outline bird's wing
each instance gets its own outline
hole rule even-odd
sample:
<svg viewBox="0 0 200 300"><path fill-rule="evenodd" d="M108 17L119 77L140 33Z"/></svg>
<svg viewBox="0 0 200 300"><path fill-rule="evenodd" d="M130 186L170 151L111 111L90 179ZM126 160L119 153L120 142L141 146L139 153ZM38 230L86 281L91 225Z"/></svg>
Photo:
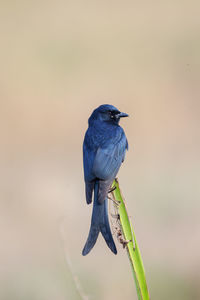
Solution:
<svg viewBox="0 0 200 300"><path fill-rule="evenodd" d="M86 201L89 205L92 201L92 196L94 188L94 181L95 177L93 173L92 174L92 169L95 156L95 151L93 148L93 141L91 140L92 136L90 133L89 129L86 133L83 145L83 157L84 171L85 185Z"/></svg>
<svg viewBox="0 0 200 300"><path fill-rule="evenodd" d="M127 140L123 130L120 130L114 137L106 141L103 145L99 147L96 153L96 155L94 159L93 169L93 174L100 179L105 180L110 180L114 179L117 173L124 158L127 146Z"/></svg>

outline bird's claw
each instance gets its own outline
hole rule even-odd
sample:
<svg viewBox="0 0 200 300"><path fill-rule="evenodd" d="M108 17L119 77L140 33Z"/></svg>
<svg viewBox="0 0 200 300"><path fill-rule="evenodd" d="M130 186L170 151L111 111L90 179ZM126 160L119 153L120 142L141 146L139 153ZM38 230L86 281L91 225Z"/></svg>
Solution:
<svg viewBox="0 0 200 300"><path fill-rule="evenodd" d="M108 193L112 193L115 189L116 191L116 186L112 187L108 192Z"/></svg>

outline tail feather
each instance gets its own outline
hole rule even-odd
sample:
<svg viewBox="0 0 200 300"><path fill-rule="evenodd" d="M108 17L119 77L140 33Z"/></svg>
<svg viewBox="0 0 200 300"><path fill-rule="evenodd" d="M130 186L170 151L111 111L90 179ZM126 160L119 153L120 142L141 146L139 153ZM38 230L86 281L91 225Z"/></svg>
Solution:
<svg viewBox="0 0 200 300"><path fill-rule="evenodd" d="M94 200L92 216L91 225L87 241L82 252L84 256L88 254L94 246L98 237L99 233L100 232L101 232L108 246L114 254L117 254L117 250L114 242L110 228L108 216L108 201L107 197L101 205L98 201L98 191L99 185L98 180L95 184L94 191Z"/></svg>

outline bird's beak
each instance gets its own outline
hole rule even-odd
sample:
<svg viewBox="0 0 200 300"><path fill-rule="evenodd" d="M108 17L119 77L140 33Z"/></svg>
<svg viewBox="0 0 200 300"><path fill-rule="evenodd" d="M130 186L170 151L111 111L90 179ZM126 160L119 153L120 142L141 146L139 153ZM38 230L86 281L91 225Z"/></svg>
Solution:
<svg viewBox="0 0 200 300"><path fill-rule="evenodd" d="M117 115L119 118L126 117L130 116L129 115L125 113L121 112Z"/></svg>

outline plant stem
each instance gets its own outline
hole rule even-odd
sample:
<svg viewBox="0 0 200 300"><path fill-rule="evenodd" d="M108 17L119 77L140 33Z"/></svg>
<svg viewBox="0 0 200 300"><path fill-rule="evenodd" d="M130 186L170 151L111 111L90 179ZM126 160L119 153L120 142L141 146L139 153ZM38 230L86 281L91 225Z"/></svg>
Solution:
<svg viewBox="0 0 200 300"><path fill-rule="evenodd" d="M119 187L119 183L117 179L115 179L112 186L113 189L112 194L114 200L113 202L116 211L117 209L117 214L121 232L122 233L118 232L118 237L123 234L123 240L120 236L120 241L127 250L128 255L130 260L132 270L138 296L138 300L149 300L150 298L148 290L146 281L144 268L141 256L136 238L133 228L128 215L126 206Z"/></svg>

